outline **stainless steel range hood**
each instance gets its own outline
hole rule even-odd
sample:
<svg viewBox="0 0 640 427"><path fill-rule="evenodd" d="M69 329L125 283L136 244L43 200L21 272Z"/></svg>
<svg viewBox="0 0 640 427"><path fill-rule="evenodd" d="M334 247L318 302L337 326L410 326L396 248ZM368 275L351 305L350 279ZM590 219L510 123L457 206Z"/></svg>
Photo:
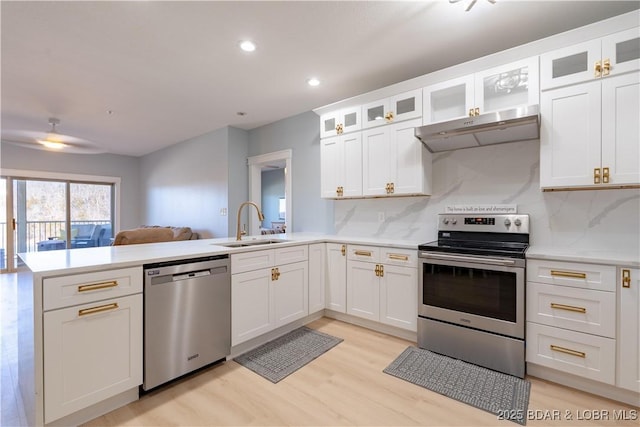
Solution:
<svg viewBox="0 0 640 427"><path fill-rule="evenodd" d="M422 141L430 152L439 152L511 142L539 139L540 122L538 105L518 108L491 113L423 126L415 129L415 136Z"/></svg>

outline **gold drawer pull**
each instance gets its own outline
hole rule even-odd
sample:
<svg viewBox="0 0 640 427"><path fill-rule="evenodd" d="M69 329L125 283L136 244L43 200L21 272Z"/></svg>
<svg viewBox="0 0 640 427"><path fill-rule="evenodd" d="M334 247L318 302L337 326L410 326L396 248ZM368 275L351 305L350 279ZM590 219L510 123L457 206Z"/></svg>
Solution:
<svg viewBox="0 0 640 427"><path fill-rule="evenodd" d="M389 254L388 257L390 259L404 261L408 261L409 259L410 258L406 255L394 254Z"/></svg>
<svg viewBox="0 0 640 427"><path fill-rule="evenodd" d="M586 358L586 353L566 348L558 346L552 344L550 347L551 350L583 358Z"/></svg>
<svg viewBox="0 0 640 427"><path fill-rule="evenodd" d="M371 257L372 255L371 251L356 250L354 253L359 256L366 256Z"/></svg>
<svg viewBox="0 0 640 427"><path fill-rule="evenodd" d="M341 245L341 252L342 256L345 256L346 254L346 245L342 244L344 245Z"/></svg>
<svg viewBox="0 0 640 427"><path fill-rule="evenodd" d="M111 310L118 309L119 307L117 303L113 303L105 305L84 309L82 309L78 311L78 316L81 316L98 313Z"/></svg>
<svg viewBox="0 0 640 427"><path fill-rule="evenodd" d="M104 282L92 284L84 285L79 285L77 291L79 292L83 292L92 291L96 290L110 288L119 286L118 285L118 283L115 279L114 281Z"/></svg>
<svg viewBox="0 0 640 427"><path fill-rule="evenodd" d="M567 272L565 271L551 270L550 274L552 275L550 276L574 278L585 279L587 278L586 273Z"/></svg>
<svg viewBox="0 0 640 427"><path fill-rule="evenodd" d="M631 279L630 270L628 269L623 269L622 272L622 287L625 288L630 288L631 286Z"/></svg>
<svg viewBox="0 0 640 427"><path fill-rule="evenodd" d="M564 310L569 311L582 313L586 313L586 308L582 307L573 306L555 303L550 303L551 308Z"/></svg>

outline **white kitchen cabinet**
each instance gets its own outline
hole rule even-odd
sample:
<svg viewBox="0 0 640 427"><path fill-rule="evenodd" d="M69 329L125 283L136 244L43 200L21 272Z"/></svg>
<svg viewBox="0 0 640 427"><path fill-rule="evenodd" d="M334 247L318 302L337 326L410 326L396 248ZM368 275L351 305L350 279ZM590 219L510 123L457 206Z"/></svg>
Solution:
<svg viewBox="0 0 640 427"><path fill-rule="evenodd" d="M338 110L327 113L321 116L320 120L321 122L320 137L324 138L336 136L360 130L361 128L361 105L357 106Z"/></svg>
<svg viewBox="0 0 640 427"><path fill-rule="evenodd" d="M362 132L362 195L368 196L419 195L427 195L431 193L431 154L415 136L414 129L422 124L420 119L415 119L387 126L370 129Z"/></svg>
<svg viewBox="0 0 640 427"><path fill-rule="evenodd" d="M360 132L350 134L322 139L321 144L320 158L321 164L321 198L339 198L358 197L362 196L362 136Z"/></svg>
<svg viewBox="0 0 640 427"><path fill-rule="evenodd" d="M355 316L409 330L416 331L417 315L417 289L418 283L415 251L390 248L383 248L366 246L348 245L347 275L347 313Z"/></svg>
<svg viewBox="0 0 640 427"><path fill-rule="evenodd" d="M45 289L42 306L54 308L43 312L44 422L49 423L134 388L142 383L142 348L143 328L142 268L125 269L61 277L43 280L50 289Z"/></svg>
<svg viewBox="0 0 640 427"><path fill-rule="evenodd" d="M538 69L538 56L503 65L429 86L423 89L423 124L429 124L513 108L538 104L539 100Z"/></svg>
<svg viewBox="0 0 640 427"><path fill-rule="evenodd" d="M347 268L346 245L338 243L326 243L326 250L327 259L326 268L326 294L325 299L326 303L325 308L342 313L346 313L346 292Z"/></svg>
<svg viewBox="0 0 640 427"><path fill-rule="evenodd" d="M231 333L233 346L259 336L281 326L308 315L309 302L308 297L308 245L293 245L279 248L248 252L231 255L232 305L232 322Z"/></svg>
<svg viewBox="0 0 640 427"><path fill-rule="evenodd" d="M308 264L309 269L308 274L308 310L309 314L315 313L325 308L325 286L327 274L327 247L326 243L309 244L308 257Z"/></svg>
<svg viewBox="0 0 640 427"><path fill-rule="evenodd" d="M616 33L602 38L592 40L563 48L541 55L540 59L541 75L541 90L546 90L558 87L599 79L605 79L609 77L640 70L640 34L638 28L634 28Z"/></svg>
<svg viewBox="0 0 640 427"><path fill-rule="evenodd" d="M273 310L272 302L270 298L270 286L272 279L272 268L267 268L232 275L232 347L243 342L261 335L273 329L275 316Z"/></svg>
<svg viewBox="0 0 640 427"><path fill-rule="evenodd" d="M640 73L634 72L600 80L592 81L542 92L541 99L540 166L540 185L542 189L567 188L602 188L640 185L640 125L638 119L640 115Z"/></svg>
<svg viewBox="0 0 640 427"><path fill-rule="evenodd" d="M422 117L422 90L418 89L369 103L362 106L362 117L363 119L362 128L365 129L395 123L406 120L418 118Z"/></svg>
<svg viewBox="0 0 640 427"><path fill-rule="evenodd" d="M299 319L307 316L309 312L308 305L308 263L305 261L291 264L282 265L275 268L274 278L271 282L271 297L273 301L275 320L274 327L282 326Z"/></svg>
<svg viewBox="0 0 640 427"><path fill-rule="evenodd" d="M640 269L619 268L618 284L619 308L618 315L619 329L618 333L617 386L636 392L640 392Z"/></svg>
<svg viewBox="0 0 640 427"><path fill-rule="evenodd" d="M615 384L616 361L616 270L614 266L550 260L527 260L526 361L532 363L604 383Z"/></svg>

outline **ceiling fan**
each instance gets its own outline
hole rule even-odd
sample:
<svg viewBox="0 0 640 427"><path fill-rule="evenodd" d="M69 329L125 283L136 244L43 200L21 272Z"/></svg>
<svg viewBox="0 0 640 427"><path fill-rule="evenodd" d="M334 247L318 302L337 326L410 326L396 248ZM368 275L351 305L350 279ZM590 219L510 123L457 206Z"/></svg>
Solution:
<svg viewBox="0 0 640 427"><path fill-rule="evenodd" d="M465 11L466 12L470 11L472 7L476 4L477 0L471 0ZM449 0L450 5L451 4L454 4L459 2L463 0ZM487 0L489 3L494 4L495 4L497 0Z"/></svg>
<svg viewBox="0 0 640 427"><path fill-rule="evenodd" d="M52 117L48 119L48 123L52 128L45 132L39 131L9 130L2 130L2 141L23 147L48 150L69 152L70 153L102 153L106 151L101 149L89 141L84 139L62 134L57 131L56 126L60 125L60 120Z"/></svg>

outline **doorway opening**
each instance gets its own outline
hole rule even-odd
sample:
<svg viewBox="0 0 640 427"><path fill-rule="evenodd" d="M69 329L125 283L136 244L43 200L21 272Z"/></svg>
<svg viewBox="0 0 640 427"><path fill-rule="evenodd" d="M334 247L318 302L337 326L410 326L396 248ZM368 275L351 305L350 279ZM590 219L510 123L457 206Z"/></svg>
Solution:
<svg viewBox="0 0 640 427"><path fill-rule="evenodd" d="M248 161L249 171L249 200L259 203L263 212L268 218L261 224L255 211L250 211L249 228L250 235L261 234L262 229L271 229L282 228L286 231L292 231L293 220L292 209L293 201L291 177L292 157L291 149L250 157ZM279 182L277 176L283 177L284 183ZM263 182L269 186L263 186ZM282 205L284 211L280 210Z"/></svg>

